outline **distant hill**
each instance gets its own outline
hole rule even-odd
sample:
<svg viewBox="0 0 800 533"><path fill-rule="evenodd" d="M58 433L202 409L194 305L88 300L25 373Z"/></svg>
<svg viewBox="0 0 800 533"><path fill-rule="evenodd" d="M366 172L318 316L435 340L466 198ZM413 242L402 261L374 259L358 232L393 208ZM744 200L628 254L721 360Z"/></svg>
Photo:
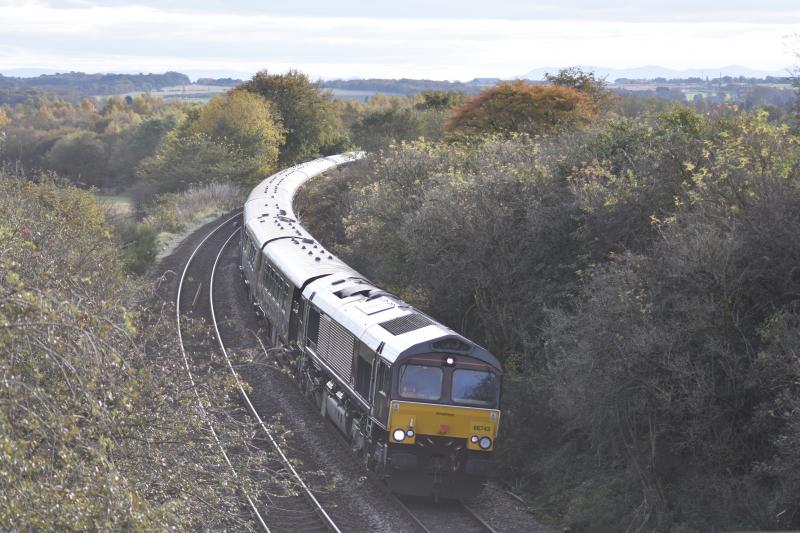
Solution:
<svg viewBox="0 0 800 533"><path fill-rule="evenodd" d="M733 77L757 78L776 77L785 77L789 75L790 67L779 70L757 70L738 65L731 65L723 67L679 70L667 68L656 65L649 65L626 69L619 69L587 65L579 67L585 71L593 71L597 77L604 77L610 82L623 78L633 80L652 80L658 78L670 79L705 78L707 77L711 79L728 76ZM546 73L554 74L559 71L561 67L540 67L532 70L520 76L521 79L538 80L544 80Z"/></svg>

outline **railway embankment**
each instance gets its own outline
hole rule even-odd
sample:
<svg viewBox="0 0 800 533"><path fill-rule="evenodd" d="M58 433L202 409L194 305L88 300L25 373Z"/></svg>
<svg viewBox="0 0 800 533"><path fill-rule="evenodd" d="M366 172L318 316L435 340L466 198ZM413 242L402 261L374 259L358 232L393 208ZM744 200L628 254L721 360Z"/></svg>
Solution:
<svg viewBox="0 0 800 533"><path fill-rule="evenodd" d="M2 172L0 181L0 529L111 530L198 530L247 529L250 520L229 474L222 468L184 380L174 326L165 307L155 304L153 281L128 275L108 212L91 193L46 182L36 183ZM224 376L210 375L197 368L200 390L218 416L231 444L248 442L245 428L223 415L239 408L228 396Z"/></svg>

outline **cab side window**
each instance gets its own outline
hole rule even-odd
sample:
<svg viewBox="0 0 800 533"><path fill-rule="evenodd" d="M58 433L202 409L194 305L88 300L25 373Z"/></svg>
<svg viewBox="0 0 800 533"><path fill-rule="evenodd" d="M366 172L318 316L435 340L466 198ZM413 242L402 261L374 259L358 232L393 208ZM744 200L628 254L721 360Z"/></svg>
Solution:
<svg viewBox="0 0 800 533"><path fill-rule="evenodd" d="M388 415L388 407L391 378L391 367L387 365L384 361L379 361L376 376L376 382L374 390L372 413L373 417L385 425Z"/></svg>

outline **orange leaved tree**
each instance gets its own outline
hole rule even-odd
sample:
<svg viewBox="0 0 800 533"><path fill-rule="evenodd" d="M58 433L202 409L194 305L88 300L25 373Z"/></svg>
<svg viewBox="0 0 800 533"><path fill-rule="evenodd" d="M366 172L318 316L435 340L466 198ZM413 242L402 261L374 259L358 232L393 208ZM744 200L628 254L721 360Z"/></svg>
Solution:
<svg viewBox="0 0 800 533"><path fill-rule="evenodd" d="M501 134L526 133L532 135L547 134L588 125L594 116L594 106L590 96L571 87L559 86L535 85L521 81L502 83L484 91L455 108L445 124L445 128L452 138L485 134Z"/></svg>

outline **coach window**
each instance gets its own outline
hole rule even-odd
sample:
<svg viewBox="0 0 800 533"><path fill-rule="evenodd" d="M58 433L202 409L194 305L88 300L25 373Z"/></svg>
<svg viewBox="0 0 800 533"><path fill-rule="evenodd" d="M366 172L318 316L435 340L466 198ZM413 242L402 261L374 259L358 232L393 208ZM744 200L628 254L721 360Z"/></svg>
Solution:
<svg viewBox="0 0 800 533"><path fill-rule="evenodd" d="M268 291L270 295L274 300L275 297L275 285L276 287L275 278L276 274L274 269L270 265L269 272L268 287Z"/></svg>
<svg viewBox="0 0 800 533"><path fill-rule="evenodd" d="M282 281L281 287L281 291L280 306L281 310L285 315L288 300L289 288L288 284Z"/></svg>
<svg viewBox="0 0 800 533"><path fill-rule="evenodd" d="M307 334L306 336L308 345L314 350L316 350L319 335L320 319L320 312L315 308L310 306L308 316Z"/></svg>
<svg viewBox="0 0 800 533"><path fill-rule="evenodd" d="M269 272L270 268L268 265L264 265L264 269L261 272L261 284L264 289L268 294L269 292Z"/></svg>
<svg viewBox="0 0 800 533"><path fill-rule="evenodd" d="M256 249L255 245L251 243L250 247L248 251L248 261L251 267L255 266L254 265L256 254Z"/></svg>

